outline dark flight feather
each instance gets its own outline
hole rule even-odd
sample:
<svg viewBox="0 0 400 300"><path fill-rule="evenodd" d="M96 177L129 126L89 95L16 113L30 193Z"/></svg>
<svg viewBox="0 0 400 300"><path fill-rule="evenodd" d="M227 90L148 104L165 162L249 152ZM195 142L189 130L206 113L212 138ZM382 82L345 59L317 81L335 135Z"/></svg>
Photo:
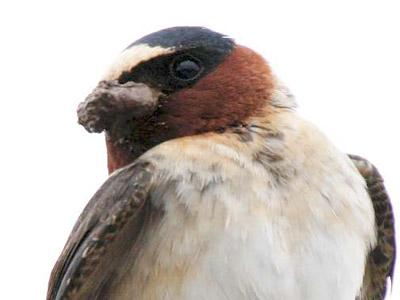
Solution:
<svg viewBox="0 0 400 300"><path fill-rule="evenodd" d="M140 243L143 236L143 232L152 223L152 219L156 214L156 209L152 207L148 197L152 176L153 167L148 163L137 162L118 171L109 178L90 200L77 222L51 274L48 290L47 300L76 299L106 299L107 289L112 284L114 271L122 266L127 255L133 254L127 250L132 248L135 243ZM129 239L125 234L129 233Z"/></svg>
<svg viewBox="0 0 400 300"><path fill-rule="evenodd" d="M354 155L349 156L366 182L368 190L373 206L375 213L375 218L377 234L377 245L371 250L367 259L364 276L363 285L361 289L361 294L358 300L382 300L385 296L387 288L387 280L389 276L393 283L393 274L395 262L396 252L394 221L394 217L391 204L390 199L385 188L383 179L376 168L367 160L361 157Z"/></svg>

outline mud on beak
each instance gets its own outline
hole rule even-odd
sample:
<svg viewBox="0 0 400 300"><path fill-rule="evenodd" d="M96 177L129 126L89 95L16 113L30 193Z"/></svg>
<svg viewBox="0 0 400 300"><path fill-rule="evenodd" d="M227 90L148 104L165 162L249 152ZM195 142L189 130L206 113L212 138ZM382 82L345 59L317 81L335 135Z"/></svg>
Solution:
<svg viewBox="0 0 400 300"><path fill-rule="evenodd" d="M91 94L86 97L85 101L80 103L77 110L78 118L78 123L85 127L88 132L95 132L99 133L110 128L120 120L124 120L149 116L156 110L161 92L151 88L142 83L129 82L121 84L116 80L101 81Z"/></svg>

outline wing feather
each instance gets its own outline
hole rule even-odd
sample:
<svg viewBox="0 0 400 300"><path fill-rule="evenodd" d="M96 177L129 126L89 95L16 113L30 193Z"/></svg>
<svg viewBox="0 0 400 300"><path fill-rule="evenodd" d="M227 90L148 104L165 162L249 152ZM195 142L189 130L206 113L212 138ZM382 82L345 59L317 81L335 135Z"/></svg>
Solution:
<svg viewBox="0 0 400 300"><path fill-rule="evenodd" d="M53 269L49 283L47 300L72 299L103 299L110 282L116 278L112 275L123 263L124 255L128 255L136 243L140 243L144 232L151 223L156 210L147 199L151 183L154 167L148 163L135 163L118 171L110 177L96 193L89 202L79 218L60 256Z"/></svg>
<svg viewBox="0 0 400 300"><path fill-rule="evenodd" d="M376 168L367 160L361 157L354 155L348 155L355 165L360 173L365 179L370 197L372 202L375 213L375 218L377 234L377 245L371 250L367 259L364 276L363 284L360 295L362 300L381 300L385 297L387 286L387 278L389 277L393 280L393 274L395 262L396 251L394 219L391 202L387 192L385 188L383 179Z"/></svg>

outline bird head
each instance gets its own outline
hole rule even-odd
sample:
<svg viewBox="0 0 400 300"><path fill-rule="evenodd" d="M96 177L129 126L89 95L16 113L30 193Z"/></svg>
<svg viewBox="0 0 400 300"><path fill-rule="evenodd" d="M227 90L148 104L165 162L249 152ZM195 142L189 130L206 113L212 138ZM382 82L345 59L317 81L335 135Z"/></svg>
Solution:
<svg viewBox="0 0 400 300"><path fill-rule="evenodd" d="M78 107L78 122L90 132L106 132L106 139L108 154L109 173L130 163L147 150L165 141L185 136L230 133L235 132L239 135L247 126L254 124L255 120L264 118L275 108L286 108L291 109L294 105L289 93L277 80L266 61L258 54L251 49L238 45L229 37L202 27L175 27L156 32L139 39L124 50L110 67L96 88Z"/></svg>

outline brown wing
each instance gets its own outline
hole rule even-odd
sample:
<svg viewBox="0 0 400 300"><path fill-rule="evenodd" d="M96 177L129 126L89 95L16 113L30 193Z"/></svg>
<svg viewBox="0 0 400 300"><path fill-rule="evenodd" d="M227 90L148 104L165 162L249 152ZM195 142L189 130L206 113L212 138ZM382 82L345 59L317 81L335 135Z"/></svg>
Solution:
<svg viewBox="0 0 400 300"><path fill-rule="evenodd" d="M130 267L126 265L127 255L134 255L135 245L140 244L143 234L156 218L157 212L147 200L154 168L149 163L135 163L117 172L108 179L92 198L80 216L59 258L54 267L51 275L48 289L47 300L76 299L106 299L107 290L124 270Z"/></svg>
<svg viewBox="0 0 400 300"><path fill-rule="evenodd" d="M375 214L375 218L377 233L377 245L370 252L366 264L363 283L361 290L361 300L383 300L386 293L387 284L387 278L390 277L393 283L393 275L396 252L394 220L390 199L385 189L383 180L377 169L368 161L361 157L353 155L348 155L366 181L369 194L371 198Z"/></svg>

